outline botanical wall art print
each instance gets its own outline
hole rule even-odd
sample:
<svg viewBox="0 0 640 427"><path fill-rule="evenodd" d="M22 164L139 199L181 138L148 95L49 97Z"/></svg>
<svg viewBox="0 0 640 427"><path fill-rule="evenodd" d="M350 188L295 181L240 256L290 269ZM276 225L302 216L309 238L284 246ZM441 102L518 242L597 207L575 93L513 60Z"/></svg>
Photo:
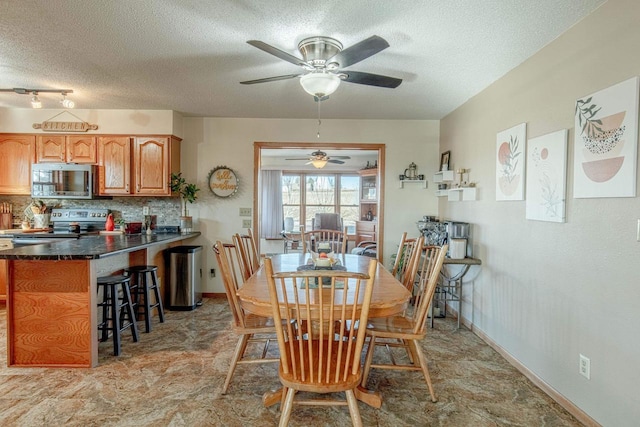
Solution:
<svg viewBox="0 0 640 427"><path fill-rule="evenodd" d="M638 142L638 114L639 80L637 76L577 100L575 108L574 198L620 197L636 197L637 148Z"/></svg>
<svg viewBox="0 0 640 427"><path fill-rule="evenodd" d="M524 185L526 133L526 123L522 123L497 134L496 169L496 201L517 200L524 200Z"/></svg>
<svg viewBox="0 0 640 427"><path fill-rule="evenodd" d="M526 219L556 222L565 222L567 143L568 130L564 129L559 131L531 139L527 142L526 195Z"/></svg>

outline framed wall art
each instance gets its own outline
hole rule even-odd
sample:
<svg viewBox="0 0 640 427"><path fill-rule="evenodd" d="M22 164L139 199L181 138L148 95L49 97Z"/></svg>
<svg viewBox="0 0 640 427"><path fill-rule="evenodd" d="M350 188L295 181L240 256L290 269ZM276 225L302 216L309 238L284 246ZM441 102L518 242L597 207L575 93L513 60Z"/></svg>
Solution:
<svg viewBox="0 0 640 427"><path fill-rule="evenodd" d="M526 132L526 123L522 123L511 128L498 133L496 147L496 201L519 200L524 200L524 187Z"/></svg>
<svg viewBox="0 0 640 427"><path fill-rule="evenodd" d="M440 166L440 171L447 171L449 170L450 162L450 151L445 152L441 154L441 159L440 163L441 167Z"/></svg>
<svg viewBox="0 0 640 427"><path fill-rule="evenodd" d="M635 197L636 193L639 81L637 76L577 100L575 108L574 169L574 198L621 197Z"/></svg>
<svg viewBox="0 0 640 427"><path fill-rule="evenodd" d="M555 222L565 222L566 186L567 140L568 131L565 129L545 135L530 139L527 144L526 193L526 219Z"/></svg>

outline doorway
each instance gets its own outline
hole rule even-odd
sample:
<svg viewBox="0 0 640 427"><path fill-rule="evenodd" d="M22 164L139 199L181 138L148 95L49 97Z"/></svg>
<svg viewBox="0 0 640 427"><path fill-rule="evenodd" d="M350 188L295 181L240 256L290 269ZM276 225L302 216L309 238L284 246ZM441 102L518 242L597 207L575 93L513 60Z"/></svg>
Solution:
<svg viewBox="0 0 640 427"><path fill-rule="evenodd" d="M372 210L375 214L375 240L377 244L378 260L382 258L383 250L382 246L384 225L384 196L385 144L349 143L319 143L297 142L254 142L254 191L253 220L256 242L259 246L262 234L261 225L261 196L262 192L261 173L266 164L273 164L272 158L276 155L280 160L289 159L303 160L313 152L320 150L332 155L350 154L342 157L353 157L343 165L331 164L328 168L316 169L306 161L286 161L284 165L268 167L278 168L289 171L319 171L332 172L340 171L361 175L366 168L370 183L371 172L376 169L374 185L375 189L375 199L367 198L366 202L362 200L362 187L358 196L358 203L366 203L360 205L359 220L366 220L367 213ZM358 154L371 155L371 160L357 164ZM355 244L358 236L350 234L351 246ZM371 194L369 187L366 194Z"/></svg>

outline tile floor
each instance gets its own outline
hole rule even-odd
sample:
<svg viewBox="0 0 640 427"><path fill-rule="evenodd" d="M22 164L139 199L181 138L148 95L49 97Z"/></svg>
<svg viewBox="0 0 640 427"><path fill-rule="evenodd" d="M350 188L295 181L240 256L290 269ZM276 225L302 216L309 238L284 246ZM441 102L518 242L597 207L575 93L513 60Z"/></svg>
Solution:
<svg viewBox="0 0 640 427"><path fill-rule="evenodd" d="M151 334L142 333L139 344L124 335L122 356L113 358L111 342L99 344L100 365L93 369L6 368L6 346L0 344L0 358L0 426L277 426L280 405L264 408L261 402L263 391L279 388L276 364L238 367L227 395L221 395L221 388L237 338L228 326L231 318L225 299L206 299L203 306L191 312L168 311L164 325L155 321ZM432 404L420 372L373 371L367 387L380 391L384 400L381 410L359 405L364 425L371 426L580 426L579 422L535 386L482 341L464 327L456 332L454 319L437 319L435 329L430 330L424 344L438 401ZM294 407L291 426L342 426L351 424L347 407ZM6 308L0 304L0 343L6 341Z"/></svg>

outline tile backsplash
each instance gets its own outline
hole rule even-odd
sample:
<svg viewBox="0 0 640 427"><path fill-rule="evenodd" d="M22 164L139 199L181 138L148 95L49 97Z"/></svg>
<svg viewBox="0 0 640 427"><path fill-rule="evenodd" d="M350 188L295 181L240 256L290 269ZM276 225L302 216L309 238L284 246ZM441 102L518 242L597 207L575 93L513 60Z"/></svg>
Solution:
<svg viewBox="0 0 640 427"><path fill-rule="evenodd" d="M143 207L148 205L151 215L157 215L157 225L180 225L181 203L179 197L116 197L112 199L77 200L61 199L40 199L50 208L95 208L110 209L115 219L122 218L127 222L142 222L144 217L143 212ZM0 195L0 202L7 202L13 204L13 222L15 228L25 219L24 210L35 200L29 196L16 196Z"/></svg>

